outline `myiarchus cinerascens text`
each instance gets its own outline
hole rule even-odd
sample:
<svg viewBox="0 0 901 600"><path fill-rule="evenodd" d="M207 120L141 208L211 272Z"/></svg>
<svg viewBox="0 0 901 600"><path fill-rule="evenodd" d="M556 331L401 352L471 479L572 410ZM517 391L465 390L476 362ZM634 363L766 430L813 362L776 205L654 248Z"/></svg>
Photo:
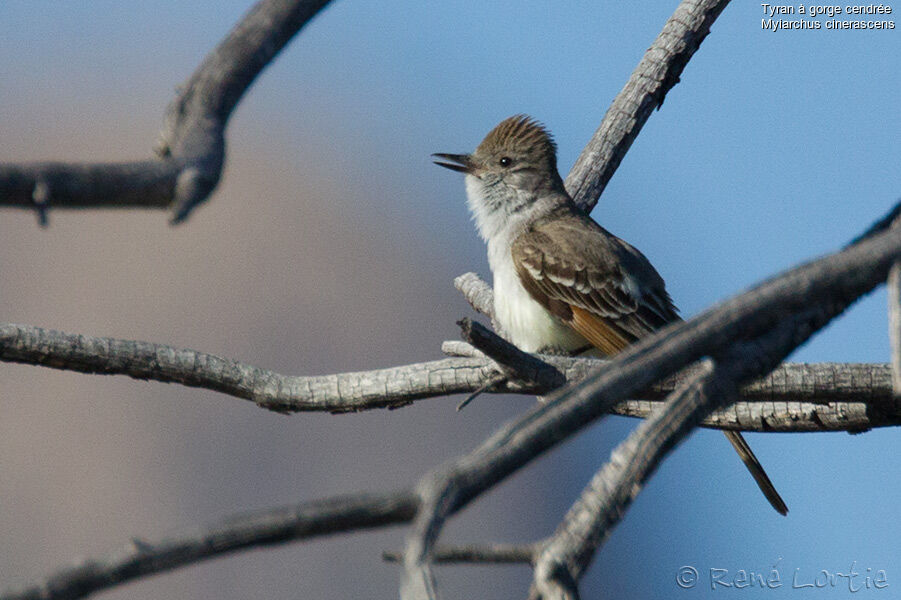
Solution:
<svg viewBox="0 0 901 600"><path fill-rule="evenodd" d="M435 163L465 174L468 203L482 238L487 242L488 258L494 281L494 317L515 345L527 352L579 353L593 348L608 356L615 354L634 341L679 318L661 277L641 252L601 227L572 201L557 170L555 142L542 125L521 114L507 119L493 129L472 154L434 154L448 161ZM739 431L724 431L774 509L784 516L788 509Z"/></svg>

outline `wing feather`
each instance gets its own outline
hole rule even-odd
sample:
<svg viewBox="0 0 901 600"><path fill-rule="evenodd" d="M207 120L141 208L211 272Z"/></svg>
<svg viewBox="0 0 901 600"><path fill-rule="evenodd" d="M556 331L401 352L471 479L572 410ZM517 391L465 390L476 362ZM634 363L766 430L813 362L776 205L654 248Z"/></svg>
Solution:
<svg viewBox="0 0 901 600"><path fill-rule="evenodd" d="M600 350L606 355L614 355L630 344L630 340L606 321L597 317L589 311L576 307L571 307L573 318L570 325L594 346Z"/></svg>

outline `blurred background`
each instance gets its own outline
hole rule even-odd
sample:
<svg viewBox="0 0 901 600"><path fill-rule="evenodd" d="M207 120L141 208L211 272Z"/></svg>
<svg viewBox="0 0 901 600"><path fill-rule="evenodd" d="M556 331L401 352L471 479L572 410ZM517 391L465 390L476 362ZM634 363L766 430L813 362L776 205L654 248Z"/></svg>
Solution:
<svg viewBox="0 0 901 600"><path fill-rule="evenodd" d="M430 152L469 152L499 120L516 113L530 113L556 133L564 175L678 2L353 2L337 1L307 26L250 90L231 120L225 177L214 198L176 229L161 211L51 212L48 230L26 211L0 211L0 320L93 335L146 340L203 350L294 375L378 368L437 358L441 341L458 337L455 320L473 313L451 282L470 269L488 276L485 253L466 212L462 178L430 164ZM686 318L780 270L843 245L891 207L901 191L899 31L765 31L759 3L735 2L726 9L615 175L592 216L650 257ZM497 427L530 407L534 398L483 396L459 415L453 410L460 397L426 400L401 410L339 416L306 414L283 417L220 394L168 385L0 363L0 587L23 585L79 558L105 554L136 535L151 540L237 512L360 490L385 490L412 484L425 470L468 451ZM783 519L770 508L720 433L699 430L666 461L598 556L582 587L584 598L702 597L711 594L708 569L780 571L784 584L764 597L788 597L820 572L885 571L890 588L866 594L888 598L900 588L898 433L747 435L792 511ZM148 157L173 92L249 7L249 0L47 2L0 1L0 161L109 161ZM400 548L405 530L395 528L240 554L154 577L107 592L105 598L391 598L397 596L398 570L380 561L381 550ZM499 486L452 521L444 542L530 541L549 534L584 485L636 421L610 417ZM886 362L889 356L884 290L865 299L791 358L798 361ZM439 584L447 598L524 598L531 578L528 567L439 567ZM681 590L674 579L681 566L698 568L702 579L695 589ZM841 586L813 591L818 598L847 595Z"/></svg>

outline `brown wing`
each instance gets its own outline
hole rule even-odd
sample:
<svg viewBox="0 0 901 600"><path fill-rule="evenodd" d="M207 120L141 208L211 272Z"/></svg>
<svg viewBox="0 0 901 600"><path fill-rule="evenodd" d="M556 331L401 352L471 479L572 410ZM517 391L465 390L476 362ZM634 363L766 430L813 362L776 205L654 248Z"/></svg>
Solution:
<svg viewBox="0 0 901 600"><path fill-rule="evenodd" d="M512 257L523 286L542 305L582 335L605 354L615 354L629 344L679 317L666 291L661 277L640 252L602 228L589 218L581 214L563 213L538 222L529 230L518 237L512 247Z"/></svg>

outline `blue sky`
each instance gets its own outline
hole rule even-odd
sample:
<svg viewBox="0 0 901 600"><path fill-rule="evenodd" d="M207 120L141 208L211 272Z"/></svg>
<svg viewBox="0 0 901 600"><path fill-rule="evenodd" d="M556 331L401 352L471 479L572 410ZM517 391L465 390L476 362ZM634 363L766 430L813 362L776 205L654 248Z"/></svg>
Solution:
<svg viewBox="0 0 901 600"><path fill-rule="evenodd" d="M416 2L370 3L339 0L311 23L262 76L237 110L229 129L229 163L221 192L178 230L168 229L162 216L119 213L97 217L54 213L50 230L38 231L32 216L6 211L0 221L11 266L7 320L189 345L277 368L314 372L371 368L435 357L441 340L456 335L453 320L469 313L449 282L468 269L488 275L484 251L465 210L462 180L430 163L431 152L468 152L503 117L528 112L555 132L564 175L596 128L605 110L677 4L673 2ZM652 115L592 214L605 227L639 247L657 267L684 316L690 316L785 268L843 246L901 198L900 33L888 31L765 31L760 3L736 2L727 7L659 111ZM888 598L901 583L898 518L897 431L885 430L863 434L749 435L749 440L791 509L787 519L771 511L719 432L698 431L665 462L600 554L584 585L584 597L796 597L806 590L681 590L674 584L678 567L768 570L776 563L783 575L872 568L886 570L889 589L865 593ZM0 160L102 160L146 157L174 89L249 6L247 2L7 2L0 3L0 132L5 140ZM634 421L611 418L563 447L458 518L471 523L451 532L452 540L471 541L488 521L512 523L488 534L522 538L545 535ZM235 289L266 289L265 298L248 293L245 304L225 305L239 324L152 318L69 299L45 306L48 282L32 288L25 281L66 260L86 237L94 242L85 264L72 265L88 281L101 281L131 246L163 253L156 284L133 293L139 301L154 288L176 313L189 313L203 289L219 289L224 303ZM884 291L876 291L793 355L795 361L886 362L888 355ZM449 410L419 408L355 420L351 429L365 441L390 419L410 419L406 431L442 421L447 429L470 427L471 441L526 408L527 399L477 402L458 423ZM441 571L442 588L453 598L488 589L490 597L505 597L506 581L527 585L528 571L453 568ZM303 253L345 253L334 269L334 296L313 296L277 261ZM174 248L210 248L224 233L249 240L221 266L204 273ZM198 569L139 588L157 598L161 589L209 598L212 572ZM286 314L330 324L318 341L329 350L293 363L306 326L282 327ZM345 302L359 315L353 296L373 299L379 313L355 329L323 306ZM217 511L291 501L301 493L290 487L249 499L240 493ZM240 415L291 440L304 415L276 422ZM131 530L124 525L107 535L118 540L169 524L163 513ZM449 442L422 464L437 464L469 448ZM375 563L376 592L392 589L394 571ZM172 519L187 524L203 521L202 500ZM388 262L368 284L366 260L372 250ZM359 441L342 461L365 461L371 449ZM414 480L420 464L391 470L400 482ZM267 334L247 347L232 339L262 330ZM390 297L392 278L409 287L401 300ZM347 477L335 491L352 491L361 480ZM106 296L112 308L127 300L111 288ZM807 595L838 598L842 591L823 588ZM511 495L530 507L504 512ZM301 237L292 233L307 221L318 225ZM19 576L12 557L0 576ZM154 389L158 397L185 393L169 387ZM313 562L316 544L299 559ZM353 241L330 247L331 237ZM26 262L40 252L46 262Z"/></svg>

